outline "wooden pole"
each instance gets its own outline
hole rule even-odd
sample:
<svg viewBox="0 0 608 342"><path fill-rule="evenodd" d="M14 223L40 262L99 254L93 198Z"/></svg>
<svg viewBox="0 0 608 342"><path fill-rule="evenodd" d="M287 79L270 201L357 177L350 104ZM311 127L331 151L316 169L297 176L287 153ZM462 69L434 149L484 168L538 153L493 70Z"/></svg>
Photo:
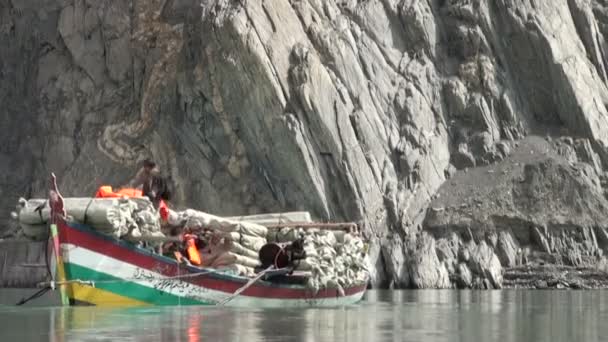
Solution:
<svg viewBox="0 0 608 342"><path fill-rule="evenodd" d="M265 226L269 229L277 229L291 227L307 229L317 228L321 229L334 230L353 230L353 231L357 229L357 225L353 222L337 223L326 223L304 222L293 222L289 223L285 223Z"/></svg>
<svg viewBox="0 0 608 342"><path fill-rule="evenodd" d="M177 236L144 236L133 238L134 237L130 237L125 241L134 242L141 242L139 241L148 242L183 242L183 239L181 235Z"/></svg>
<svg viewBox="0 0 608 342"><path fill-rule="evenodd" d="M65 219L65 211L63 199L57 188L56 177L53 172L51 175L51 185L49 193L49 202L51 210L51 223L50 228L53 241L54 251L56 262L57 271L56 273L59 285L60 296L62 305L64 306L68 306L69 302L66 285L66 276L61 251L57 225L61 220Z"/></svg>

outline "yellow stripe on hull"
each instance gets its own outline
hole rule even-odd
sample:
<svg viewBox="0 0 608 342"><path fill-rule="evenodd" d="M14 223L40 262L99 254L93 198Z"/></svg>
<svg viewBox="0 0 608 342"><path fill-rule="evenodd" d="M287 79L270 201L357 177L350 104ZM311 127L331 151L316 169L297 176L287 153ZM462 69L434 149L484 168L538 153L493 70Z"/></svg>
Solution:
<svg viewBox="0 0 608 342"><path fill-rule="evenodd" d="M141 301L116 294L105 290L82 284L71 284L71 298L83 302L98 306L111 307L122 307L145 306L150 306L151 304Z"/></svg>

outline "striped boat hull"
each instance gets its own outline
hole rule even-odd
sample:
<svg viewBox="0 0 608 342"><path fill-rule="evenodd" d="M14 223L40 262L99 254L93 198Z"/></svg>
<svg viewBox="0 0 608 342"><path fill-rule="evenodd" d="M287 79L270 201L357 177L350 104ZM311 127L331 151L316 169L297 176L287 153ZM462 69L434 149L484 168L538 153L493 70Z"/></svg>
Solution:
<svg viewBox="0 0 608 342"><path fill-rule="evenodd" d="M211 269L203 269L178 264L175 260L154 254L124 241L119 241L97 233L85 226L71 223L59 222L59 234L65 272L68 283L67 291L72 303L82 303L103 306L197 305L214 305L229 297L250 280L249 278L224 273ZM366 289L365 285L345 289L342 295L335 289L324 289L314 293L300 285L289 285L272 283L260 280L227 303L228 306L260 307L286 307L337 306L353 304L361 299Z"/></svg>

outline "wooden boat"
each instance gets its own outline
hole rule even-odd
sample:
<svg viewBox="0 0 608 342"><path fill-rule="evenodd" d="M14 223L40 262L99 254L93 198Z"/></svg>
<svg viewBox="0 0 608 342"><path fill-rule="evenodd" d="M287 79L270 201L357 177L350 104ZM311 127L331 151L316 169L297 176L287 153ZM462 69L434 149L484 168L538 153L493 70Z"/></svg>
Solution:
<svg viewBox="0 0 608 342"><path fill-rule="evenodd" d="M70 305L85 304L103 306L187 305L218 305L253 307L287 307L340 306L354 304L361 300L366 289L366 284L343 289L343 293L336 289L322 289L314 293L303 284L292 281L282 282L271 281L273 273L281 274L282 270L276 270L255 278L244 277L213 269L185 265L174 259L156 254L125 241L120 240L98 233L89 227L81 224L67 221L62 198L57 190L54 175L50 199L52 229L56 228L58 232L54 244L61 253L56 253L57 275L54 285L59 287L66 304L68 297ZM289 281L290 275L281 275Z"/></svg>

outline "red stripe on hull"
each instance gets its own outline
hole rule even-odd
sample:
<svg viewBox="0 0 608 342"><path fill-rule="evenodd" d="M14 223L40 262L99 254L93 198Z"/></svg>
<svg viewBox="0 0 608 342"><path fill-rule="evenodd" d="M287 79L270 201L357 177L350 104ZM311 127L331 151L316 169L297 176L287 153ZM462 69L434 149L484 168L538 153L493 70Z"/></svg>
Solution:
<svg viewBox="0 0 608 342"><path fill-rule="evenodd" d="M66 223L59 222L61 243L68 243L85 248L130 264L171 277L178 274L178 266L176 262L166 261L136 250L121 246L117 243L70 226ZM266 282L261 282L255 284L244 291L241 295L256 297L278 299L315 299L339 297L338 291L334 289L321 289L314 297L306 288L288 288ZM204 275L196 278L182 279L185 281L201 287L229 293L233 293L246 282L241 279L219 279L209 275ZM343 289L346 296L365 291L366 285ZM181 269L182 275L185 269Z"/></svg>

